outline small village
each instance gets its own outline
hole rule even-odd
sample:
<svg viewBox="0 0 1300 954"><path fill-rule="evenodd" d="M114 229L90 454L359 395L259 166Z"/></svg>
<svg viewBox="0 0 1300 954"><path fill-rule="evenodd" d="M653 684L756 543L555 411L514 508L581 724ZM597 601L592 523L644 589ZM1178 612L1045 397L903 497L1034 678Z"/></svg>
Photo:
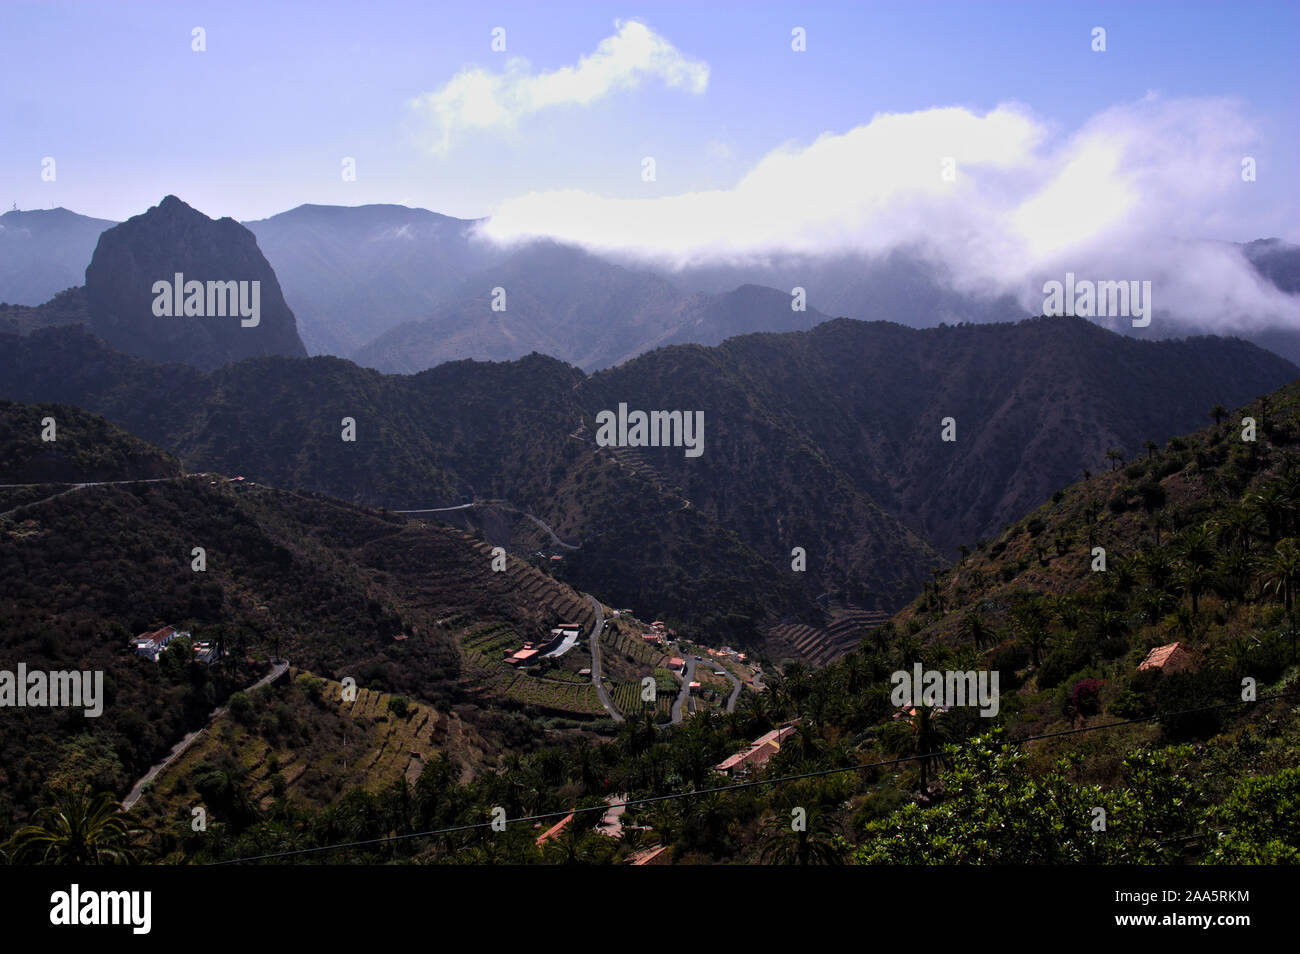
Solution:
<svg viewBox="0 0 1300 954"><path fill-rule="evenodd" d="M167 625L156 630L143 633L133 638L130 644L138 655L147 659L156 664L162 653L174 639L183 638L191 641L195 662L211 664L224 654L217 643L210 641L195 641L189 631L179 631L174 627Z"/></svg>

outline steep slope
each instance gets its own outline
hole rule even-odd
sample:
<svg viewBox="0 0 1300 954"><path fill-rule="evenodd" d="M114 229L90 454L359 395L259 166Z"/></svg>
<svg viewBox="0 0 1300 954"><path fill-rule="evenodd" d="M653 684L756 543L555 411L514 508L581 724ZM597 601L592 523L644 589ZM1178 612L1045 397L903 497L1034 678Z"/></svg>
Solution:
<svg viewBox="0 0 1300 954"><path fill-rule="evenodd" d="M85 780L120 793L187 730L200 726L212 708L266 671L267 656L283 656L316 673L429 702L445 712L452 707L493 745L501 730L527 740L528 724L500 711L524 708L462 665L466 635L490 626L510 628L520 640L538 637L588 603L566 585L513 559L506 573L493 572L487 547L459 530L348 505L322 495L283 492L210 474L136 479L129 483L86 486L55 495L111 460L117 474L156 471L144 458L150 449L83 411L62 407L26 407L7 403L0 408L9 450L19 462L40 460L41 442L27 423L48 413L65 422L68 455L40 463L49 491L0 516L0 593L4 593L0 640L0 670L103 670L107 697L96 719L58 709L8 709L0 725L0 776L6 796L0 807L0 827L24 815L48 785ZM226 647L225 660L208 666L174 654L154 663L137 656L128 643L131 636L169 624ZM205 550L205 569L194 571L192 547ZM142 459L117 460L119 448ZM158 466L169 459L152 450Z"/></svg>
<svg viewBox="0 0 1300 954"><path fill-rule="evenodd" d="M132 480L181 476L178 460L97 416L72 406L51 404L29 405L0 400L0 484L48 483L69 480L84 482Z"/></svg>
<svg viewBox="0 0 1300 954"><path fill-rule="evenodd" d="M93 332L125 352L158 361L180 362L208 370L245 357L270 354L305 356L306 352L298 336L294 316L284 301L276 276L258 248L253 234L230 218L213 221L173 196L167 196L159 205L101 234L86 274L86 299ZM181 274L184 288L158 292L156 283L175 284ZM237 294L223 287L221 296L213 293L216 284L231 283ZM159 300L167 305L166 315L159 313Z"/></svg>
<svg viewBox="0 0 1300 954"><path fill-rule="evenodd" d="M78 328L56 328L0 343L4 393L34 402L56 395L103 414L135 433L175 451L190 468L234 473L280 487L309 487L360 503L415 510L503 498L544 521L566 540L578 541L585 551L566 562L565 577L613 602L717 628L733 640L755 642L759 621L771 615L817 615L801 586L714 521L699 513L662 481L627 468L581 433L582 410L574 397L582 372L537 354L509 364L454 362L415 376L385 376L332 357L297 360L267 358L241 362L205 375L187 368L158 366L118 353ZM355 442L343 441L343 417L356 421ZM520 553L531 553L522 538L511 543Z"/></svg>
<svg viewBox="0 0 1300 954"><path fill-rule="evenodd" d="M850 587L854 571L870 567L872 542L898 534L886 527L898 521L945 555L958 544L990 533L1085 468L1102 466L1111 446L1131 456L1147 438L1160 440L1199 424L1215 402L1233 405L1298 376L1296 367L1243 341L1204 338L1178 342L1139 342L1110 333L1082 319L1035 319L1011 325L971 325L919 331L884 322L864 323L840 319L803 334L741 336L715 348L667 348L591 378L581 391L588 414L626 402L630 408L680 407L705 410L707 451L698 459L687 459L680 449L643 448L641 454L700 509L732 528L760 552L787 553L795 545L809 549L811 577L827 589ZM956 419L956 441L941 440L945 417ZM834 568L829 579L813 571L813 563Z"/></svg>
<svg viewBox="0 0 1300 954"><path fill-rule="evenodd" d="M761 629L783 624L839 625L856 610L890 611L906 600L958 543L994 533L1002 523L1087 468L1104 468L1111 447L1127 456L1200 422L1214 404L1235 405L1300 373L1280 358L1235 339L1144 342L1118 336L1079 319L1037 319L1018 323L923 330L844 319L804 332L741 336L714 348L692 345L666 347L594 376L537 354L509 363L452 362L414 376L386 376L335 358L247 360L208 374L150 365L107 350L79 329L58 327L7 342L0 360L7 395L29 401L60 399L80 404L177 453L188 467L236 473L280 487L309 487L360 503L412 510L504 501L542 521L564 542L564 578L609 600L755 646ZM598 447L597 415L623 404L631 409L701 411L705 417L703 453L689 458L682 447ZM535 551L539 539L511 534L510 545L522 554ZM955 442L941 439L948 417L955 419ZM354 420L356 441L343 440L345 417ZM824 661L824 651L795 653Z"/></svg>
<svg viewBox="0 0 1300 954"><path fill-rule="evenodd" d="M863 646L884 645L899 636L938 653L975 652L1002 675L1003 706L1034 731L1047 731L1061 722L1105 714L1115 718L1132 718L1240 698L1243 675L1255 679L1261 697L1294 682L1296 657L1294 591L1300 583L1300 519L1300 381L1223 413L1221 422L1154 447L1122 467L1063 487L991 541L982 541ZM1166 738L1178 742L1214 734L1234 715L1230 710L1200 712L1159 723ZM1189 665L1164 672L1139 669L1152 649L1178 642ZM1256 422L1253 433L1241 423L1246 417Z"/></svg>

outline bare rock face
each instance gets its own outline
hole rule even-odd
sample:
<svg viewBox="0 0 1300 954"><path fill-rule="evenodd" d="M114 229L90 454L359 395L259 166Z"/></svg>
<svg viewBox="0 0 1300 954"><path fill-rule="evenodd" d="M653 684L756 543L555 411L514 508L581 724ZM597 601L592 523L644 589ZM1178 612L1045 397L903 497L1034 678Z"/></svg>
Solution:
<svg viewBox="0 0 1300 954"><path fill-rule="evenodd" d="M160 362L180 362L207 371L247 357L271 355L307 356L293 314L284 300L277 277L259 248L252 232L229 217L214 221L170 194L157 206L102 233L86 273L86 295L91 331L124 352Z"/></svg>

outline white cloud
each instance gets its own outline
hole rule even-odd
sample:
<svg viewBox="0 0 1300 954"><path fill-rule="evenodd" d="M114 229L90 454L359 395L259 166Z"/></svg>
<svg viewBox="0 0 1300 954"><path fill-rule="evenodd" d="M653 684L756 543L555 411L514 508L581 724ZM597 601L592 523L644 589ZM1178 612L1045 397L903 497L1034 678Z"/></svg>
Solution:
<svg viewBox="0 0 1300 954"><path fill-rule="evenodd" d="M513 58L506 62L504 72L492 72L479 67L465 68L439 89L418 96L411 105L428 117L433 127L432 150L445 156L456 133L471 129L508 128L529 114L564 105L589 105L618 91L637 87L646 79L658 79L669 88L700 94L708 88L709 68L705 62L688 57L640 21L616 21L616 33L600 41L593 53L581 57L575 66L565 66L549 72L534 73L526 59Z"/></svg>
<svg viewBox="0 0 1300 954"><path fill-rule="evenodd" d="M823 135L809 145L781 145L760 160L730 188L651 198L616 199L574 190L535 192L505 201L483 227L484 235L501 242L546 236L602 251L634 255L677 266L764 259L785 253L880 255L905 247L940 265L957 291L988 295L1015 294L1035 313L1042 306L1041 282L1073 270L1080 278L1153 280L1156 309L1166 308L1201 325L1300 323L1298 302L1262 282L1233 245L1188 245L1179 238L1225 238L1225 228L1245 229L1240 157L1250 154L1257 133L1237 101L1214 98L1166 100L1150 93L1141 100L1104 111L1067 136L1020 105L1007 104L982 114L959 108L935 108L907 114L882 114L844 133ZM945 156L957 160L955 182L940 176Z"/></svg>

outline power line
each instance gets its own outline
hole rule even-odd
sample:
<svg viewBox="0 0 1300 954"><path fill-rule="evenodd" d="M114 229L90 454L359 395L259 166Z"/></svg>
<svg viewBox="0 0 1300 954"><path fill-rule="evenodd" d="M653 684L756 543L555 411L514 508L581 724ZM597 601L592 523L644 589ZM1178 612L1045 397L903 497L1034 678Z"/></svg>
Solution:
<svg viewBox="0 0 1300 954"><path fill-rule="evenodd" d="M800 774L767 778L715 787L641 798L589 807L558 811L510 819L512 823L534 822L572 815L579 815L621 807L625 808L704 795L737 791L762 786L898 765L910 762L939 758L944 752L930 752L874 762L824 769ZM1238 700L1124 720L1036 735L1007 739L1008 743L1018 745L1025 743L1119 727L1146 723L1172 717L1286 699L1300 684L1276 694L1249 701ZM309 854L325 851L394 843L415 838L429 837L490 828L495 822L488 821L419 832L385 836L379 838L276 852L211 863L218 866Z"/></svg>

